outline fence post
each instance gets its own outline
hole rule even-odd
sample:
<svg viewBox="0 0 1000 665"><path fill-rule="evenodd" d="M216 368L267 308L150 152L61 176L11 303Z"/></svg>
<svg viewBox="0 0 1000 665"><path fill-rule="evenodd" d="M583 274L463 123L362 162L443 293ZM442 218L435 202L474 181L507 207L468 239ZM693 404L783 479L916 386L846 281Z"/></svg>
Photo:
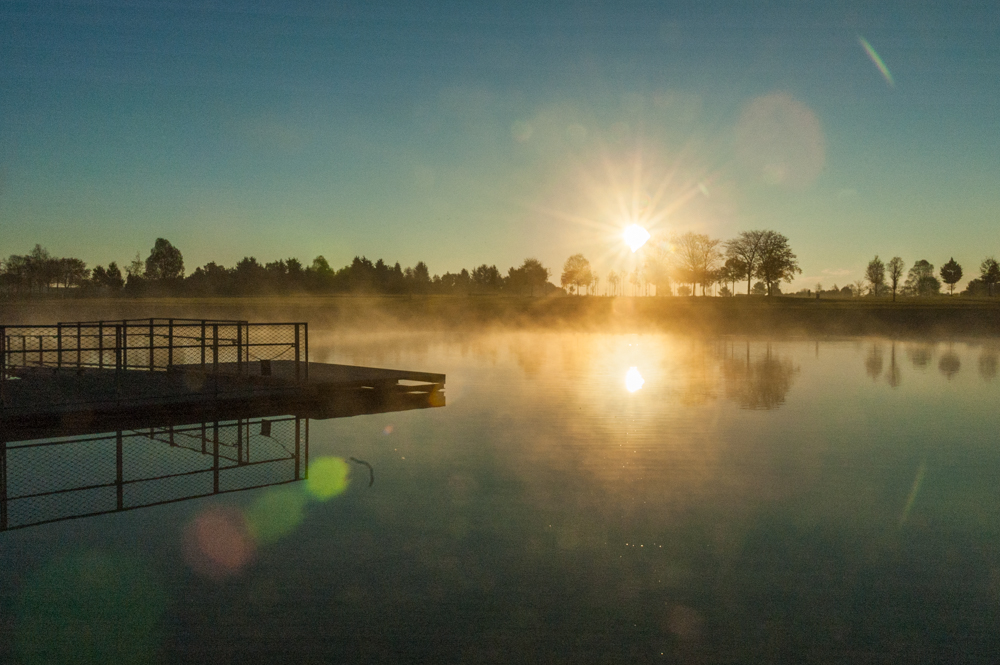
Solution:
<svg viewBox="0 0 1000 665"><path fill-rule="evenodd" d="M168 363L167 361L168 371L172 370L173 360L173 354L174 320L169 318L168 325Z"/></svg>
<svg viewBox="0 0 1000 665"><path fill-rule="evenodd" d="M309 380L309 349L308 326L307 322L303 324L304 328L304 350L305 364L304 379L307 384Z"/></svg>
<svg viewBox="0 0 1000 665"><path fill-rule="evenodd" d="M300 324L296 323L294 328L295 336L294 346L295 358L295 364L296 382L300 382L300 337L299 339Z"/></svg>
<svg viewBox="0 0 1000 665"><path fill-rule="evenodd" d="M5 390L7 379L7 338L5 326L0 326L0 406L4 406L6 402Z"/></svg>
<svg viewBox="0 0 1000 665"><path fill-rule="evenodd" d="M123 510L123 439L122 430L116 431L116 478L117 500L117 510Z"/></svg>
<svg viewBox="0 0 1000 665"><path fill-rule="evenodd" d="M243 421L241 418L237 420L236 430L237 428L237 465L239 466L243 465Z"/></svg>
<svg viewBox="0 0 1000 665"><path fill-rule="evenodd" d="M213 493L217 494L219 491L219 473L220 469L219 464L219 425L218 421L214 421L213 438Z"/></svg>
<svg viewBox="0 0 1000 665"><path fill-rule="evenodd" d="M150 317L149 328L149 370L150 372L154 371L154 319Z"/></svg>
<svg viewBox="0 0 1000 665"><path fill-rule="evenodd" d="M0 439L0 530L7 530L8 526L8 494L7 461L7 442Z"/></svg>
<svg viewBox="0 0 1000 665"><path fill-rule="evenodd" d="M128 370L128 344L127 339L128 331L127 322L123 320L121 327L121 347L122 351L121 358L121 366L123 370Z"/></svg>
<svg viewBox="0 0 1000 665"><path fill-rule="evenodd" d="M39 367L44 367L44 336L40 335L38 336L39 350Z"/></svg>
<svg viewBox="0 0 1000 665"><path fill-rule="evenodd" d="M242 323L237 322L237 334L236 338L237 342L237 375L242 376L243 361L242 350L243 345L242 342Z"/></svg>
<svg viewBox="0 0 1000 665"><path fill-rule="evenodd" d="M206 359L206 321L203 320L201 323L201 369L203 373L205 369Z"/></svg>
<svg viewBox="0 0 1000 665"><path fill-rule="evenodd" d="M295 460L294 465L294 480L300 480L300 418L296 415L295 422L295 443L294 456Z"/></svg>
<svg viewBox="0 0 1000 665"><path fill-rule="evenodd" d="M124 325L115 325L115 375L116 399L120 401L121 393L121 387L123 356L123 329Z"/></svg>
<svg viewBox="0 0 1000 665"><path fill-rule="evenodd" d="M305 435L303 475L304 479L308 479L309 457L309 424L310 420L306 416L304 425Z"/></svg>
<svg viewBox="0 0 1000 665"><path fill-rule="evenodd" d="M57 362L56 364L57 368L61 368L62 364L62 323L57 323Z"/></svg>
<svg viewBox="0 0 1000 665"><path fill-rule="evenodd" d="M104 360L103 356L104 350L104 338L103 321L99 321L98 334L99 339L98 344L99 357L98 362L98 368L103 370L104 364Z"/></svg>
<svg viewBox="0 0 1000 665"><path fill-rule="evenodd" d="M77 325L77 338L76 342L77 350L77 369L82 369L82 352L81 348L82 332L82 323L78 322Z"/></svg>

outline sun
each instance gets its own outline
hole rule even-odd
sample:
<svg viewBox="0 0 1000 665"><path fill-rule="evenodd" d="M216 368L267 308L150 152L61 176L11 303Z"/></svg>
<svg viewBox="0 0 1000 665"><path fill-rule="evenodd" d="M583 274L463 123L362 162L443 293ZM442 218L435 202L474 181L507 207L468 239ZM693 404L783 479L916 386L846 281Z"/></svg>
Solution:
<svg viewBox="0 0 1000 665"><path fill-rule="evenodd" d="M631 249L632 252L634 253L650 239L650 234L646 229L636 224L632 224L625 229L623 234L625 242Z"/></svg>

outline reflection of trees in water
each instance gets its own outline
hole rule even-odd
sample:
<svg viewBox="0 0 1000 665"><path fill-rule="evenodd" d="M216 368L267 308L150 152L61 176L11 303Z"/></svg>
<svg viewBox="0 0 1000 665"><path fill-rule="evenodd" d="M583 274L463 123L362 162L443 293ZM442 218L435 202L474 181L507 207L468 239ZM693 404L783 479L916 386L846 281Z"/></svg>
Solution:
<svg viewBox="0 0 1000 665"><path fill-rule="evenodd" d="M874 343L866 358L865 365L867 375L874 380L878 379L882 372L884 363L883 358L883 351L881 345Z"/></svg>
<svg viewBox="0 0 1000 665"><path fill-rule="evenodd" d="M892 341L890 353L890 365L886 375L886 379L889 385L894 388L900 385L901 381L901 372L896 360L896 343Z"/></svg>
<svg viewBox="0 0 1000 665"><path fill-rule="evenodd" d="M941 356L938 366L940 372L949 380L956 374L958 373L961 367L961 363L959 357L953 351L949 350Z"/></svg>
<svg viewBox="0 0 1000 665"><path fill-rule="evenodd" d="M683 386L680 393L680 402L686 406L693 406L703 404L717 397L718 390L717 357L720 349L711 349L703 342L699 340L689 346L685 352L678 354L675 371L679 370Z"/></svg>
<svg viewBox="0 0 1000 665"><path fill-rule="evenodd" d="M894 388L901 384L901 372L896 359L896 345L893 341L890 346L889 362L889 366L886 370L884 359L884 346L876 342L872 346L865 360L865 367L867 375L874 380L876 380L883 375L883 370L885 369L885 376L887 383Z"/></svg>
<svg viewBox="0 0 1000 665"><path fill-rule="evenodd" d="M748 341L745 356L730 355L723 361L723 373L726 383L726 397L738 403L742 408L753 409L776 409L783 403L798 370L790 360L773 354L769 343L765 355L752 360Z"/></svg>
<svg viewBox="0 0 1000 665"><path fill-rule="evenodd" d="M980 375L984 380L989 381L993 380L997 376L998 362L998 357L995 351L984 351L979 358L979 371Z"/></svg>
<svg viewBox="0 0 1000 665"><path fill-rule="evenodd" d="M907 350L907 355L915 368L925 369L930 363L932 355L932 345L911 345Z"/></svg>

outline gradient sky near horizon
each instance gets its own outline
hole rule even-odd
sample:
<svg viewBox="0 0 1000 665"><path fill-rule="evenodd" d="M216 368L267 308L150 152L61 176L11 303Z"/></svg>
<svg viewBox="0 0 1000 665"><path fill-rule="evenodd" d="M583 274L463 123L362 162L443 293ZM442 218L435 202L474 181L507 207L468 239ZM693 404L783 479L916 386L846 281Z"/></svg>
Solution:
<svg viewBox="0 0 1000 665"><path fill-rule="evenodd" d="M0 13L0 255L26 253L37 242L59 256L80 256L92 266L148 254L156 237L166 237L183 251L188 272L211 260L230 266L245 255L264 262L292 256L308 261L320 253L338 267L360 254L410 266L423 259L436 274L486 263L505 269L535 255L556 274L568 256L581 251L604 273L633 265L620 230L637 219L661 237L690 230L725 239L750 228L773 228L788 236L804 271L793 288L853 282L873 255L943 263L953 255L972 277L986 255L1000 255L1000 10L991 2L531 2L329 2L241 0L1 0Z"/></svg>

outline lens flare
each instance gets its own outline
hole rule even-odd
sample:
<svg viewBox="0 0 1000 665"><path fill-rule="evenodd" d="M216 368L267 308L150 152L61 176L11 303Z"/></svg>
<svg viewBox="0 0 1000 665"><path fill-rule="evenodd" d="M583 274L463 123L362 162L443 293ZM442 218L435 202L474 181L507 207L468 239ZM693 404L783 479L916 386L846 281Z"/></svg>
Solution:
<svg viewBox="0 0 1000 665"><path fill-rule="evenodd" d="M184 557L189 565L198 573L210 578L218 580L238 572L242 569L253 559L255 552L254 543L242 513L233 507L212 507L203 511L186 526L184 534Z"/></svg>
<svg viewBox="0 0 1000 665"><path fill-rule="evenodd" d="M638 225L633 224L627 227L624 231L624 237L626 244L630 247L632 252L636 252L639 248L647 242L651 236L646 229Z"/></svg>
<svg viewBox="0 0 1000 665"><path fill-rule="evenodd" d="M347 489L349 482L349 467L346 461L339 457L323 457L310 464L309 471L309 476L306 482L307 491L316 499L325 500L332 498L342 493Z"/></svg>
<svg viewBox="0 0 1000 665"><path fill-rule="evenodd" d="M626 388L630 393L634 393L642 388L645 382L637 368L633 366L629 368L626 374L625 381Z"/></svg>
<svg viewBox="0 0 1000 665"><path fill-rule="evenodd" d="M883 77L891 87L894 87L894 81L891 73L879 55L867 40L858 34L858 41L871 61L873 62Z"/></svg>

